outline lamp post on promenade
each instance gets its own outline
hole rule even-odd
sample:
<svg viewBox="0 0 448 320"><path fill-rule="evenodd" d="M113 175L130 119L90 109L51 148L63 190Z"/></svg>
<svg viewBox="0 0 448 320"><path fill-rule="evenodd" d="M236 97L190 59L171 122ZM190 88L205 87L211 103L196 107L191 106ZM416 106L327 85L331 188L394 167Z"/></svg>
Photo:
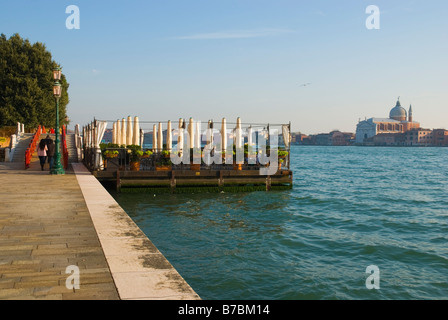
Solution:
<svg viewBox="0 0 448 320"><path fill-rule="evenodd" d="M55 136L55 146L54 165L50 171L50 174L55 175L64 175L65 172L61 163L60 141L59 136L59 101L62 92L62 88L60 83L61 77L61 69L56 67L53 71L53 78L55 81L53 87L53 92L56 102L56 113Z"/></svg>

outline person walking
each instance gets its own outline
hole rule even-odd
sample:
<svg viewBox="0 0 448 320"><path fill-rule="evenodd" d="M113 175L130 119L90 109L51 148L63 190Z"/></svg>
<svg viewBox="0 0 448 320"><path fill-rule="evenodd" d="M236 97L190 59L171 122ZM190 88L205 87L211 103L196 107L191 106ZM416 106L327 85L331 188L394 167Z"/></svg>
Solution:
<svg viewBox="0 0 448 320"><path fill-rule="evenodd" d="M52 168L54 163L55 145L53 142L54 141L50 138L48 141L47 150L48 148L47 153L48 160L50 171Z"/></svg>
<svg viewBox="0 0 448 320"><path fill-rule="evenodd" d="M50 136L51 135L47 135L45 139L43 139L45 142L48 148L48 145L52 140Z"/></svg>
<svg viewBox="0 0 448 320"><path fill-rule="evenodd" d="M39 144L37 150L37 154L40 160L41 170L43 171L47 156L47 151L48 149L45 142L45 139L42 139Z"/></svg>

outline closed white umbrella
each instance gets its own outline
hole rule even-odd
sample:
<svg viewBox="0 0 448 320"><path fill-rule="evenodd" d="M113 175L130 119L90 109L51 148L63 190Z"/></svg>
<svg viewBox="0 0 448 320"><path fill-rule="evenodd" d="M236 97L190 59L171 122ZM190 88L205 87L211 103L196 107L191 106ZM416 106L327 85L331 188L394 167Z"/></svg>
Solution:
<svg viewBox="0 0 448 320"><path fill-rule="evenodd" d="M89 147L92 148L93 146L93 128L91 123L89 126Z"/></svg>
<svg viewBox="0 0 448 320"><path fill-rule="evenodd" d="M90 126L90 130L89 143L91 148L95 147L94 146L94 130L93 121Z"/></svg>
<svg viewBox="0 0 448 320"><path fill-rule="evenodd" d="M236 137L235 136L236 141L235 144L236 148L242 148L242 133L241 122L241 118L239 117L237 118L236 133L235 131Z"/></svg>
<svg viewBox="0 0 448 320"><path fill-rule="evenodd" d="M90 147L88 145L88 133L89 135L88 129L88 125L87 125L85 126L84 127L84 133L83 131L84 143L84 144L86 148Z"/></svg>
<svg viewBox="0 0 448 320"><path fill-rule="evenodd" d="M153 152L156 153L157 151L157 146L158 148L157 141L157 126L155 123L153 126Z"/></svg>
<svg viewBox="0 0 448 320"><path fill-rule="evenodd" d="M249 152L248 159L248 163L251 164L256 164L256 155L255 157L256 146L254 146L253 139L253 130L252 126L249 126L247 136L248 134L248 154Z"/></svg>
<svg viewBox="0 0 448 320"><path fill-rule="evenodd" d="M121 145L126 145L126 121L124 117L121 122Z"/></svg>
<svg viewBox="0 0 448 320"><path fill-rule="evenodd" d="M195 133L194 122L193 118L190 118L189 121L189 127L188 129L190 137L190 149L195 147L195 143L194 134Z"/></svg>
<svg viewBox="0 0 448 320"><path fill-rule="evenodd" d="M177 144L178 148L178 152L180 153L181 156L183 150L184 138L183 124L184 124L182 117L181 119L180 117L179 122L179 128Z"/></svg>
<svg viewBox="0 0 448 320"><path fill-rule="evenodd" d="M253 136L252 138L253 132L252 127L251 125L248 129L248 134L247 132L248 138L248 145L249 147L253 145Z"/></svg>
<svg viewBox="0 0 448 320"><path fill-rule="evenodd" d="M133 135L133 145L141 145L140 142L140 132L139 119L136 115L134 118Z"/></svg>
<svg viewBox="0 0 448 320"><path fill-rule="evenodd" d="M163 123L159 122L158 127L158 152L162 152L163 150L163 131L162 124Z"/></svg>
<svg viewBox="0 0 448 320"><path fill-rule="evenodd" d="M201 144L200 125L200 121L198 121L195 123L190 124L193 139L189 139L194 143L189 147L193 149L193 163L196 164L200 164L201 162Z"/></svg>
<svg viewBox="0 0 448 320"><path fill-rule="evenodd" d="M201 148L201 122L199 121L196 122L195 131L195 144L194 146L195 148L200 150Z"/></svg>
<svg viewBox="0 0 448 320"><path fill-rule="evenodd" d="M119 120L117 120L116 125L116 144L121 145L121 124Z"/></svg>
<svg viewBox="0 0 448 320"><path fill-rule="evenodd" d="M224 117L222 120L221 136L222 138L222 144L221 148L222 152L225 152L227 144L227 133L226 120Z"/></svg>
<svg viewBox="0 0 448 320"><path fill-rule="evenodd" d="M113 123L112 134L112 144L116 144L116 122Z"/></svg>
<svg viewBox="0 0 448 320"><path fill-rule="evenodd" d="M208 121L208 122L206 134L206 145L210 145L211 146L212 139L211 124L211 120Z"/></svg>
<svg viewBox="0 0 448 320"><path fill-rule="evenodd" d="M142 129L140 129L140 144L143 148L144 144L144 130Z"/></svg>
<svg viewBox="0 0 448 320"><path fill-rule="evenodd" d="M172 134L171 121L168 121L167 126L167 134L166 141L167 149L170 153L172 150Z"/></svg>
<svg viewBox="0 0 448 320"><path fill-rule="evenodd" d="M213 145L214 141L214 125L212 120L211 120L209 125L210 131L210 144Z"/></svg>
<svg viewBox="0 0 448 320"><path fill-rule="evenodd" d="M131 116L128 116L127 121L126 141L127 146L128 145L132 145L133 143L133 133L132 124L132 120Z"/></svg>

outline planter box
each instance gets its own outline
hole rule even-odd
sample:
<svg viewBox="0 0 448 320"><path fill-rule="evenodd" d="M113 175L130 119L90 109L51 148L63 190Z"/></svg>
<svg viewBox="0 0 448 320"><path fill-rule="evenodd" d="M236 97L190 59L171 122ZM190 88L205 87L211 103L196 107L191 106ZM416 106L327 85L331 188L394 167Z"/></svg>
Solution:
<svg viewBox="0 0 448 320"><path fill-rule="evenodd" d="M170 171L172 170L172 166L156 166L156 171Z"/></svg>
<svg viewBox="0 0 448 320"><path fill-rule="evenodd" d="M140 169L140 162L130 162L130 170L133 171L139 171Z"/></svg>

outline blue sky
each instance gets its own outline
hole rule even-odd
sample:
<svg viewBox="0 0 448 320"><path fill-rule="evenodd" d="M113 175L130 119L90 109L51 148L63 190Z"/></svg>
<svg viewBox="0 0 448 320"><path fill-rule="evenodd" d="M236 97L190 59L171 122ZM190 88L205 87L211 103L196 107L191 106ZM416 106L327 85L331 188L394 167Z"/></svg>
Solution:
<svg viewBox="0 0 448 320"><path fill-rule="evenodd" d="M139 1L49 1L16 0L2 2L0 13L0 32L10 36L16 32L33 42L44 42L56 61L61 64L70 84L68 113L72 123L86 124L94 118L114 120L129 116L139 116L141 120L176 120L180 117L219 121L224 116L230 121L240 116L244 122L281 123L292 122L293 130L308 133L326 132L336 129L353 132L359 119L367 117L386 117L400 95L403 106L413 105L414 119L427 128L448 128L448 25L446 0L416 1L346 0L342 1L230 0L199 1L195 0ZM380 30L368 30L365 25L367 6L373 4L380 8ZM80 10L80 30L66 29L66 8L76 4Z"/></svg>

